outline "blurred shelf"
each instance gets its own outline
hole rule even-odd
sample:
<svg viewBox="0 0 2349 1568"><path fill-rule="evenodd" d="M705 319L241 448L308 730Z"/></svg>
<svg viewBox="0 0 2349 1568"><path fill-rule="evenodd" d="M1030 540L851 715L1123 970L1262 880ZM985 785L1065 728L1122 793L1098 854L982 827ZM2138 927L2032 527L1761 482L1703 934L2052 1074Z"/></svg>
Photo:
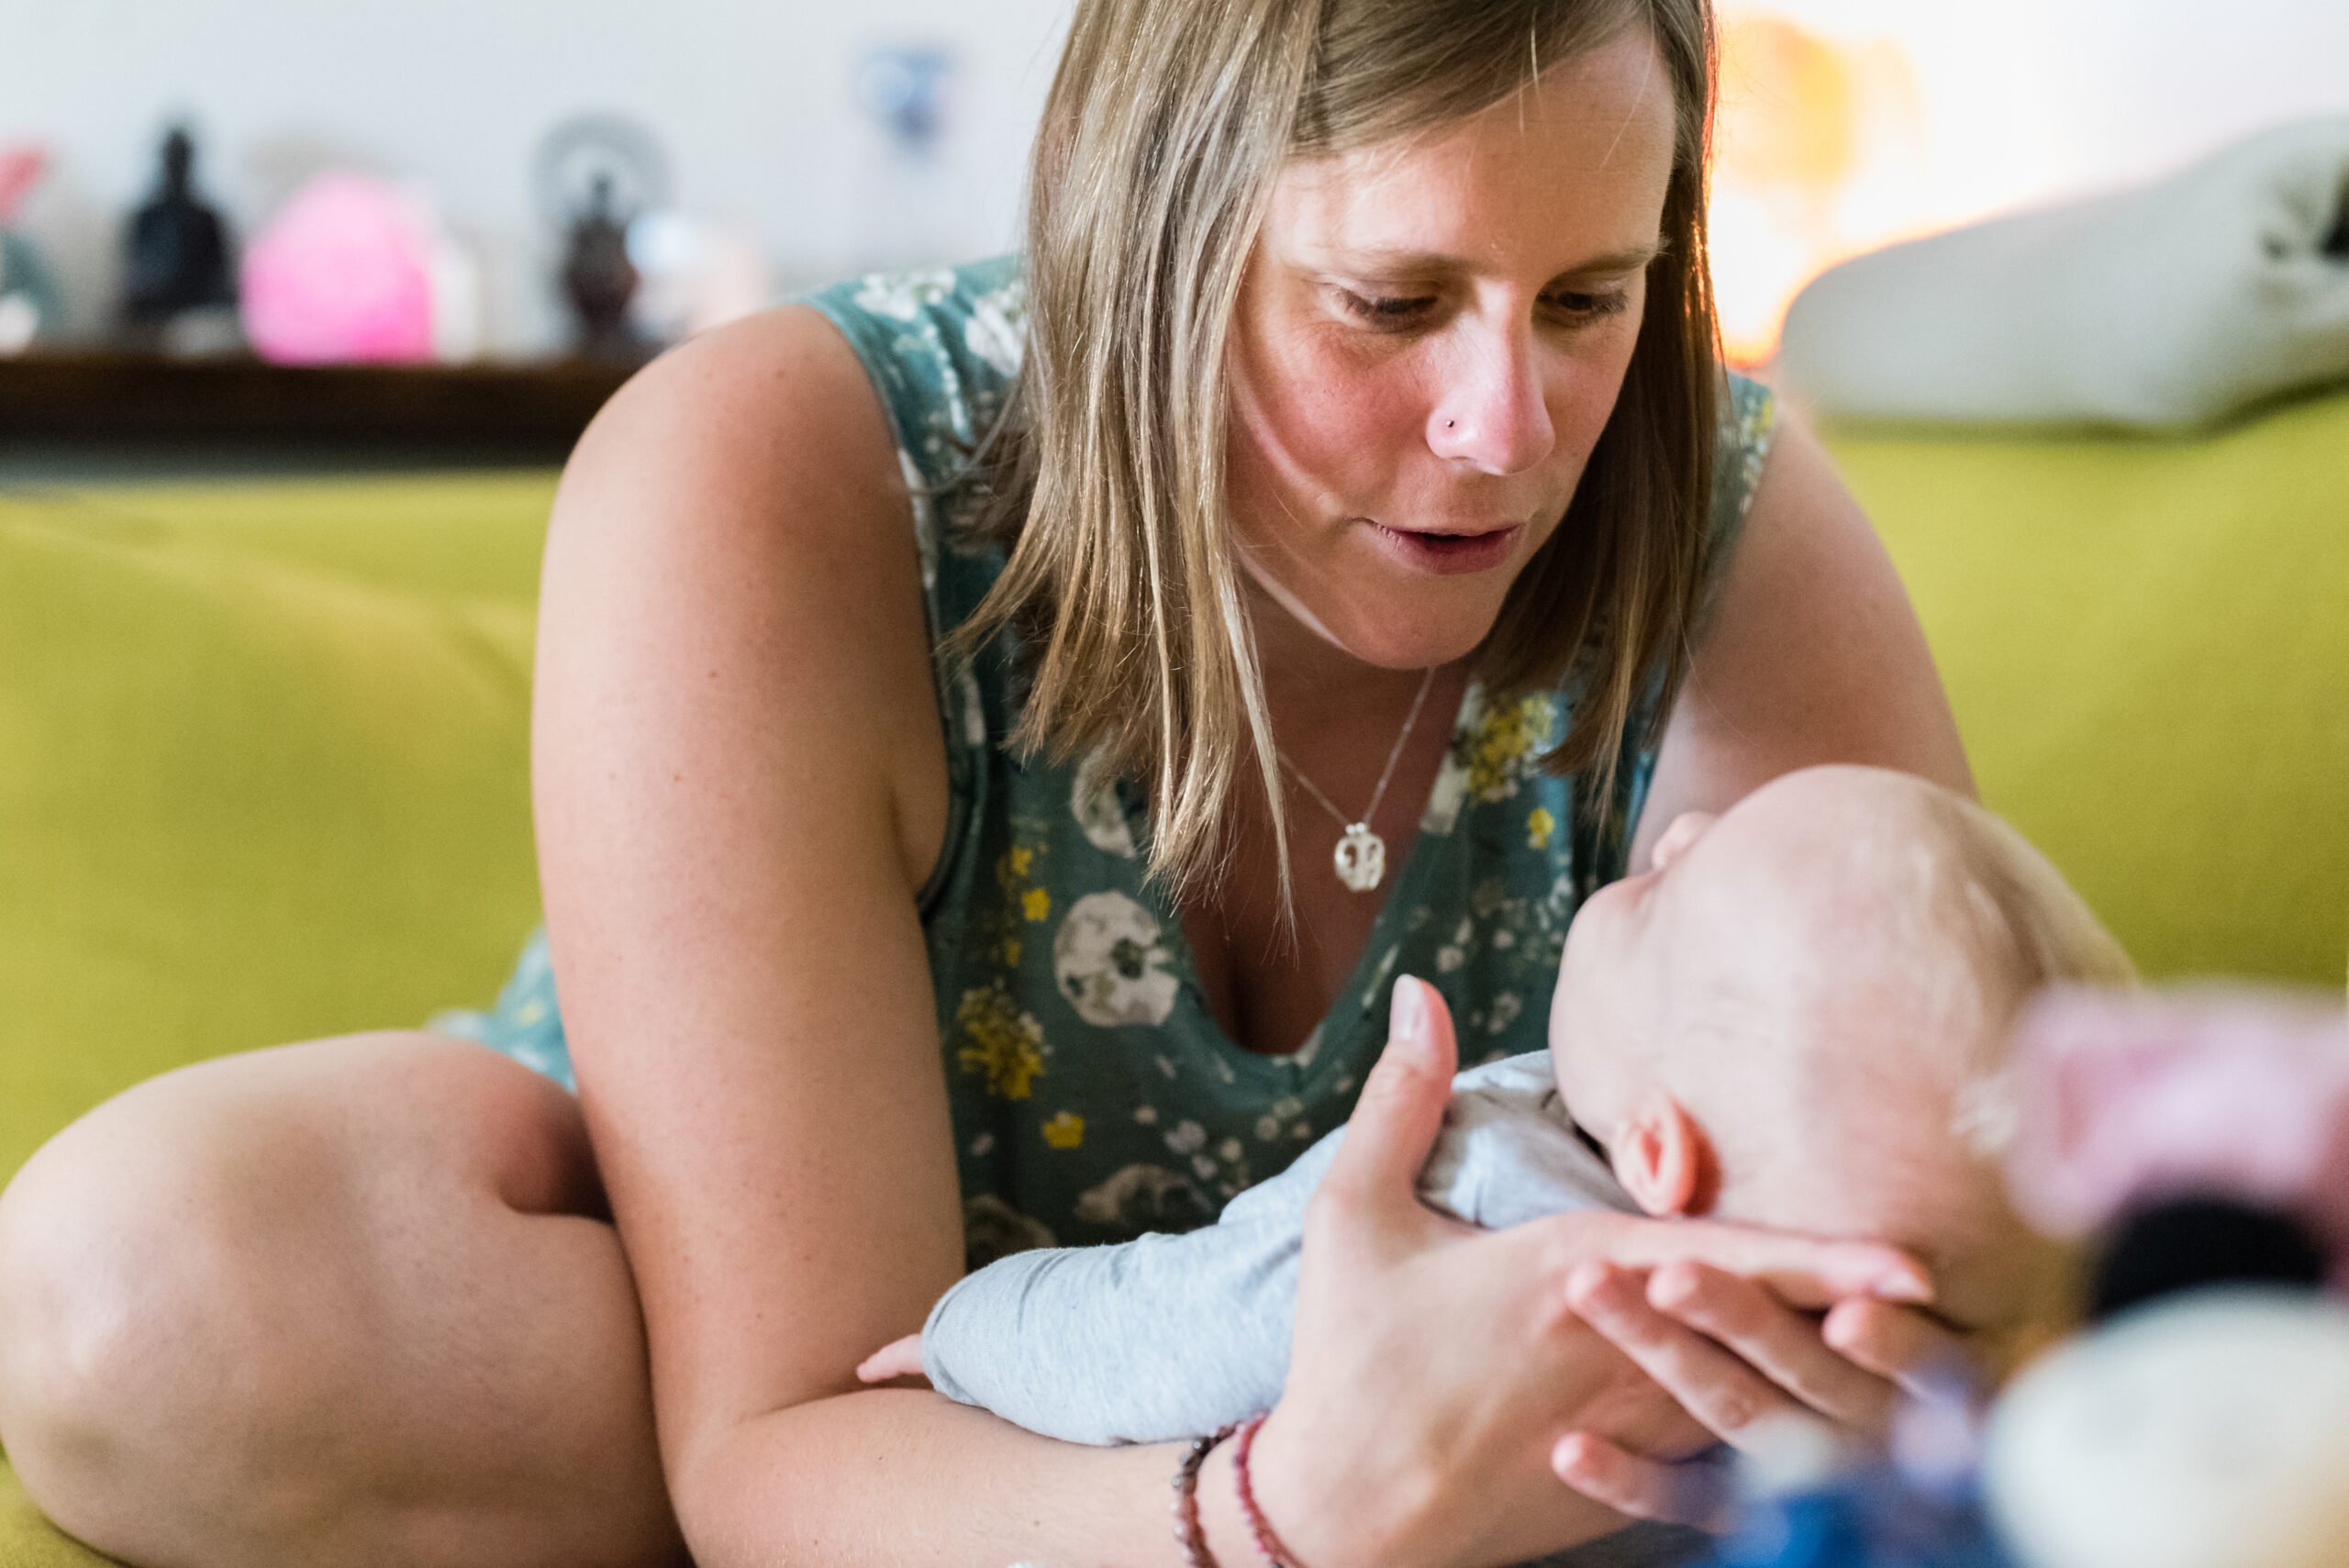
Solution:
<svg viewBox="0 0 2349 1568"><path fill-rule="evenodd" d="M227 443L247 448L427 450L558 461L634 367L584 361L482 365L284 367L248 359L177 361L113 353L39 353L0 361L0 444Z"/></svg>

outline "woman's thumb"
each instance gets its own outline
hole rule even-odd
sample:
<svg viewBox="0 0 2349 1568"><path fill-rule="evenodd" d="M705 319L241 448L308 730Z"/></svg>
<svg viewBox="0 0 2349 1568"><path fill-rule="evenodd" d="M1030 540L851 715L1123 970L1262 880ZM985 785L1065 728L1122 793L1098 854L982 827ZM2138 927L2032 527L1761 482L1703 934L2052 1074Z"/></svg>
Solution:
<svg viewBox="0 0 2349 1568"><path fill-rule="evenodd" d="M1333 1195L1361 1201L1411 1192L1442 1124L1456 1062L1456 1043L1448 1010L1440 993L1424 982L1408 974L1397 979L1393 986L1388 1042L1370 1074L1322 1185Z"/></svg>

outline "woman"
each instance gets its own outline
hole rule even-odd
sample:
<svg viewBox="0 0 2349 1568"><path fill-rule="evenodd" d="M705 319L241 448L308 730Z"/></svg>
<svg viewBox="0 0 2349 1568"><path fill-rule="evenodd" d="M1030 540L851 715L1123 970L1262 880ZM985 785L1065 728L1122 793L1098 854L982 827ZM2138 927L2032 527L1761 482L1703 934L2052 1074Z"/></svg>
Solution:
<svg viewBox="0 0 2349 1568"><path fill-rule="evenodd" d="M176 1073L93 1114L29 1165L0 1212L0 1433L28 1487L65 1526L135 1562L596 1562L836 1561L1166 1562L1170 1450L1059 1446L912 1389L857 1390L857 1360L916 1325L973 1248L1193 1222L1353 1111L1309 1237L1291 1386L1254 1446L1254 1496L1303 1562L1499 1563L1588 1538L1633 1515L1692 1515L1667 1460L1790 1410L1866 1429L1935 1337L1925 1318L1863 1298L1898 1259L1748 1232L1577 1218L1468 1237L1416 1207L1408 1180L1441 1113L1449 1033L1415 1018L1379 1056L1392 973L1430 972L1478 1041L1503 1050L1541 1023L1542 962L1584 887L1643 862L1660 825L1814 761L1877 762L1966 786L1954 731L1898 581L1815 446L1745 386L1720 408L1701 226L1710 22L1701 0L1098 1L1081 6L1039 139L1027 271L1030 357L1015 384L1019 299L1005 268L850 288L693 343L637 378L585 437L565 477L547 551L537 714L537 820L560 1001L526 973L496 1024L504 1042L568 1050L579 1097L478 1046L414 1034L299 1046ZM1546 1372L1602 1332L1631 1358L1608 1401L1565 1406ZM1197 1484L1207 1551L1249 1559L1228 1444ZM1820 1329L1736 1273L1765 1267L1848 1300Z"/></svg>

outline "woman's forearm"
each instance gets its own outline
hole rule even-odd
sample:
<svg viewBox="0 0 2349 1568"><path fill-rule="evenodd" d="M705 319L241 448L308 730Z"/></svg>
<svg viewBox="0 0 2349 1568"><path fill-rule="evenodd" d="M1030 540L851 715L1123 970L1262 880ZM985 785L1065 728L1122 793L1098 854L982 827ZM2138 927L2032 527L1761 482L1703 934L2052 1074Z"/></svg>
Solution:
<svg viewBox="0 0 2349 1568"><path fill-rule="evenodd" d="M886 1563L891 1568L999 1568L1023 1562L1120 1568L1179 1568L1181 1557L1171 1532L1169 1482L1182 1453L1179 1445L1092 1448L1042 1438L926 1391L879 1388L813 1401L746 1421L671 1475L675 1504L698 1568L770 1568L785 1562L816 1568ZM1245 1562L1236 1519L1218 1527L1223 1502L1211 1488L1202 1491L1203 1521L1231 1545L1225 1561Z"/></svg>
<svg viewBox="0 0 2349 1568"><path fill-rule="evenodd" d="M1098 1568L1181 1568L1184 1559L1174 1535L1170 1485L1186 1444L1093 1447L1048 1439L926 1391L882 1389L822 1399L747 1421L673 1481L675 1503L698 1568L771 1568L779 1562L813 1568L1001 1568L1025 1562ZM1516 1530L1488 1519L1476 1534L1507 1544L1492 1562L1542 1554L1620 1528L1623 1517L1554 1483L1542 1507L1529 1511ZM1231 1443L1218 1447L1199 1473L1197 1498L1205 1540L1220 1563L1239 1565L1259 1561L1234 1485ZM1385 1545L1353 1540L1344 1556L1385 1562L1417 1561L1427 1554L1397 1540ZM1278 1522L1289 1510L1274 1503L1294 1488L1267 1486L1260 1473L1257 1490ZM1311 1482L1316 1492L1344 1489Z"/></svg>

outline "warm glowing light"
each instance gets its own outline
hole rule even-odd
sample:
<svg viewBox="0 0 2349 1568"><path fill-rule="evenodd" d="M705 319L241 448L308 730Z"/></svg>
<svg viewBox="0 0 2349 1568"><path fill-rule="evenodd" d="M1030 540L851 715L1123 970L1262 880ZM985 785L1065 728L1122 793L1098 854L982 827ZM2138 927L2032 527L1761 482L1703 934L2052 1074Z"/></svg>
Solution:
<svg viewBox="0 0 2349 1568"><path fill-rule="evenodd" d="M1920 180L1923 119L1917 80L1907 55L1888 39L1835 42L1774 13L1731 11L1723 20L1719 122L1710 224L1715 282L1726 350L1736 364L1759 365L1773 355L1786 308L1804 284L1839 260L1939 226Z"/></svg>

